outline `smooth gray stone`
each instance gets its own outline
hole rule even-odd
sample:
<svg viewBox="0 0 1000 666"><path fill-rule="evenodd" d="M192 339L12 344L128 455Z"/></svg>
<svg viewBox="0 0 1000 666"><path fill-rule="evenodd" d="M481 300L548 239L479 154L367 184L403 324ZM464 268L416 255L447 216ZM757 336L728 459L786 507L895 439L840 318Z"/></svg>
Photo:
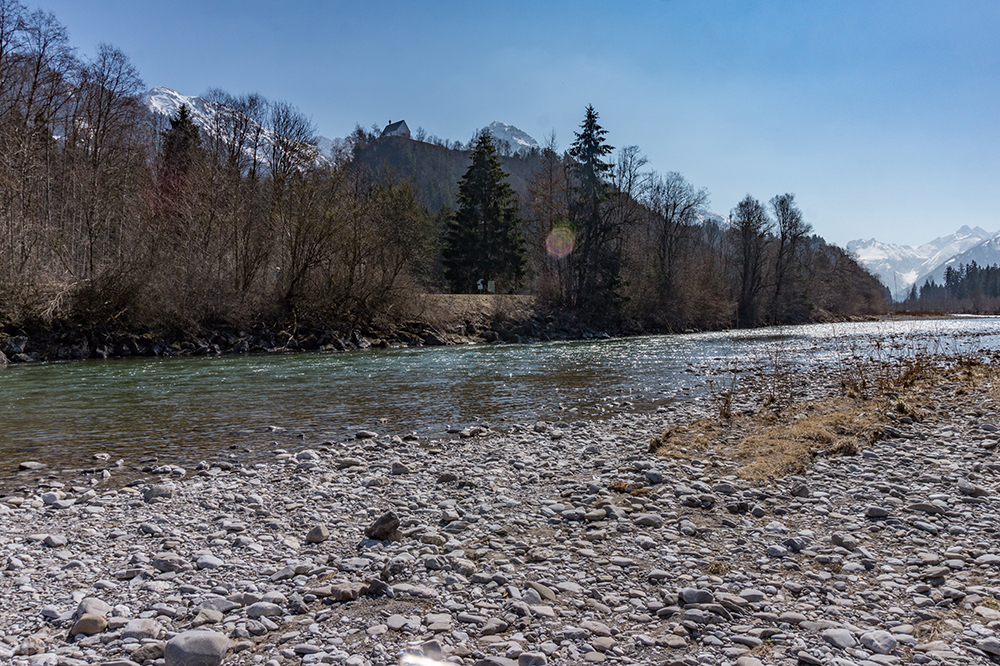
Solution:
<svg viewBox="0 0 1000 666"><path fill-rule="evenodd" d="M85 614L92 614L106 617L112 610L111 606L102 600L94 597L87 597L82 600L78 606L74 615L77 619Z"/></svg>
<svg viewBox="0 0 1000 666"><path fill-rule="evenodd" d="M163 633L164 627L158 622L150 618L131 619L122 630L121 635L121 639L133 638L141 640L144 639L156 639Z"/></svg>
<svg viewBox="0 0 1000 666"><path fill-rule="evenodd" d="M322 543L330 538L329 529L324 525L315 525L308 533L306 537L306 543Z"/></svg>
<svg viewBox="0 0 1000 666"><path fill-rule="evenodd" d="M547 666L548 660L546 656L543 652L522 652L518 657L517 662L518 666Z"/></svg>
<svg viewBox="0 0 1000 666"><path fill-rule="evenodd" d="M710 590L704 589L684 588L680 590L679 595L684 604L704 604L714 602L714 596Z"/></svg>
<svg viewBox="0 0 1000 666"><path fill-rule="evenodd" d="M889 632L881 630L867 632L861 636L861 643L867 648L879 654L890 654L897 644L897 640Z"/></svg>
<svg viewBox="0 0 1000 666"><path fill-rule="evenodd" d="M196 562L197 569L210 569L222 567L225 564L223 560L212 555L201 555Z"/></svg>
<svg viewBox="0 0 1000 666"><path fill-rule="evenodd" d="M271 617L284 615L281 608L275 604L267 602L258 602L247 608L247 614L249 618L256 619L263 617Z"/></svg>
<svg viewBox="0 0 1000 666"><path fill-rule="evenodd" d="M843 649L854 647L857 643L853 635L849 630L841 628L831 628L823 631L821 635L826 642L836 647Z"/></svg>
<svg viewBox="0 0 1000 666"><path fill-rule="evenodd" d="M978 641L976 645L982 651L995 656L1000 656L1000 639L991 636Z"/></svg>
<svg viewBox="0 0 1000 666"><path fill-rule="evenodd" d="M164 652L165 666L220 666L230 646L230 640L224 635L217 632L205 630L188 630L167 641Z"/></svg>
<svg viewBox="0 0 1000 666"><path fill-rule="evenodd" d="M401 540L402 536L398 528L400 523L398 516L392 511L388 511L378 518L374 523L364 530L365 536L371 539L382 541L388 540L393 541L397 541Z"/></svg>

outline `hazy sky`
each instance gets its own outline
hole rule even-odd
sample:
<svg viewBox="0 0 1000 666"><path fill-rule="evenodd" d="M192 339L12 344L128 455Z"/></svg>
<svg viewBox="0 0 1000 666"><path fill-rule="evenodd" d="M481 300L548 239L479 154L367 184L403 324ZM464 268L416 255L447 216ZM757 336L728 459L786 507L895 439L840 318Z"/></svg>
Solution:
<svg viewBox="0 0 1000 666"><path fill-rule="evenodd" d="M1000 219L1000 1L840 0L753 1L667 0L487 2L190 0L38 0L27 5L53 11L84 58L105 41L128 52L149 87L165 86L191 96L216 86L235 94L254 92L299 106L325 137L343 137L358 123L366 127L402 119L439 137L467 142L476 130L496 119L517 126L542 142L553 130L561 149L568 148L589 104L595 105L612 146L638 145L655 171L680 171L691 183L710 190L712 210L726 214L747 193L766 201L778 193L793 192L816 231L834 243L868 237L916 245L967 224L997 231Z"/></svg>

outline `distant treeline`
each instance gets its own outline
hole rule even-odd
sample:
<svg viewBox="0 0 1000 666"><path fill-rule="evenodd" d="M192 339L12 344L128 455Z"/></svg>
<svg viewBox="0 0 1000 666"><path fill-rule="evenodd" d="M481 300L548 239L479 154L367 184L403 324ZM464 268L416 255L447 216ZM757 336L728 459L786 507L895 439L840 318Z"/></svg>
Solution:
<svg viewBox="0 0 1000 666"><path fill-rule="evenodd" d="M647 160L636 145L615 150L607 145L595 109L589 108L569 150L560 153L553 136L541 150L515 154L493 146L494 167L476 167L477 142L454 148L398 137L379 138L359 127L351 138L352 161L389 182L413 182L423 203L436 211L438 247L445 260L449 251L448 223L463 217L462 186L497 168L516 194L517 238L523 254L523 281L504 284L504 290L521 289L557 306L596 319L613 319L640 330L675 330L797 322L884 312L888 295L886 289L843 250L812 234L792 194L779 194L763 204L748 194L725 220L708 214L709 193L690 184L678 173L659 174L647 168ZM447 271L438 271L426 285L467 292L470 286L448 279ZM489 215L481 212L473 216L481 237L489 227ZM480 272L483 279L501 278L502 268L490 269L487 261Z"/></svg>
<svg viewBox="0 0 1000 666"><path fill-rule="evenodd" d="M311 123L293 106L251 94L235 96L215 89L205 96L218 108L211 127L197 128L186 108L167 123L149 114L138 101L144 83L124 52L102 43L89 61L77 58L64 28L50 12L30 11L14 0L0 0L0 314L6 327L41 325L157 330L181 330L282 321L324 322L397 320L410 315L407 305L415 293L471 290L453 279L457 238L477 238L455 233L456 224L478 224L473 199L460 194L460 182L469 183L470 156L489 149L478 140L460 148L401 138L380 139L359 128L329 156L319 156ZM518 269L506 275L478 275L503 290L533 294L557 311L637 330L746 326L873 313L884 308L883 288L846 253L810 233L792 194L781 194L762 204L749 195L733 210L729 224L703 219L709 196L676 173L651 173L637 146L612 150L590 107L570 150L561 154L554 143L527 156L497 156L513 190L501 196L514 230L505 236L515 245Z"/></svg>
<svg viewBox="0 0 1000 666"><path fill-rule="evenodd" d="M1000 268L997 264L980 266L974 260L969 263L946 267L944 275L944 283L940 285L930 278L920 287L912 286L907 297L900 305L907 310L916 311L961 312L977 314L990 314L1000 312Z"/></svg>

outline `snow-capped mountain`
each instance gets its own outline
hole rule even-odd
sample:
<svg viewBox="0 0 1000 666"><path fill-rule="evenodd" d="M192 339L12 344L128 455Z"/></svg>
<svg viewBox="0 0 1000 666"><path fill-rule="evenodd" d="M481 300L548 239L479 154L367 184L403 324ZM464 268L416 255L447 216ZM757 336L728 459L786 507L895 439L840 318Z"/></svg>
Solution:
<svg viewBox="0 0 1000 666"><path fill-rule="evenodd" d="M927 273L919 276L915 281L918 288L924 285L927 280L931 280L939 285L945 284L944 275L949 266L956 268L961 265L967 265L974 262L980 266L984 266L1000 264L1000 231L998 233L963 252L949 258Z"/></svg>
<svg viewBox="0 0 1000 666"><path fill-rule="evenodd" d="M226 125L219 116L228 109L217 102L196 96L187 96L165 87L155 87L143 94L139 99L153 115L167 119L176 116L181 106L186 106L192 120L199 128L203 135L217 137ZM274 138L274 132L264 127L261 132L262 141L257 150L257 161L267 164L270 159L270 151ZM331 140L322 136L316 136L317 160L325 160L329 149L334 145ZM252 157L252 149L245 148L248 157ZM228 137L222 136L223 141L227 141Z"/></svg>
<svg viewBox="0 0 1000 666"><path fill-rule="evenodd" d="M539 145L536 140L526 133L514 126L499 122L498 120L483 128L491 134L496 144L500 145L501 141L505 142L510 148L510 153L525 153L539 149Z"/></svg>
<svg viewBox="0 0 1000 666"><path fill-rule="evenodd" d="M728 229L731 222L729 216L719 214L706 210L699 210L694 213L697 223L700 224L714 223L721 229Z"/></svg>
<svg viewBox="0 0 1000 666"><path fill-rule="evenodd" d="M993 234L978 227L962 226L957 232L937 238L918 247L881 242L874 239L850 241L847 245L847 250L856 256L859 262L875 274L888 287L892 290L897 301L905 298L910 286L916 283L923 284L925 279L940 267L942 274L946 263L991 238Z"/></svg>
<svg viewBox="0 0 1000 666"><path fill-rule="evenodd" d="M200 97L183 95L165 87L155 87L140 96L140 100L153 115L168 118L176 116L181 106L186 106L193 122L203 131L209 131L219 111L219 105Z"/></svg>

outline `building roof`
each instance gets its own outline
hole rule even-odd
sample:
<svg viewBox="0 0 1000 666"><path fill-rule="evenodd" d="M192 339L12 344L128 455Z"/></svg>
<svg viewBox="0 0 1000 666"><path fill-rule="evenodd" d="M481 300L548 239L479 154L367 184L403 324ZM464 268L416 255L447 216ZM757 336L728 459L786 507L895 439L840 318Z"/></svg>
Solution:
<svg viewBox="0 0 1000 666"><path fill-rule="evenodd" d="M385 136L403 132L409 134L409 129L404 120L402 120L387 125L380 135Z"/></svg>

